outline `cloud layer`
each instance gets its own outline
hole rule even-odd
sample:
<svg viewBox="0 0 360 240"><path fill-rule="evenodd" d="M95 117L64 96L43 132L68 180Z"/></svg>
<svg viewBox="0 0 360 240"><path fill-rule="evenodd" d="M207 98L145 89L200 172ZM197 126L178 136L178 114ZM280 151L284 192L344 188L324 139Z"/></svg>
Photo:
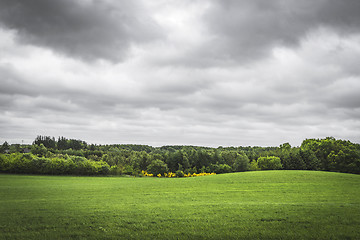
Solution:
<svg viewBox="0 0 360 240"><path fill-rule="evenodd" d="M155 145L184 144L213 146L246 145L268 145L275 146L285 142L298 146L304 138L333 136L360 142L360 71L357 64L360 59L360 3L355 0L283 1L233 1L137 1L95 1L89 0L75 1L20 1L0 0L0 121L1 141L31 142L38 134L79 138L95 143L135 143Z"/></svg>
<svg viewBox="0 0 360 240"><path fill-rule="evenodd" d="M1 0L2 7L0 11L0 21L8 28L15 29L18 33L19 40L23 43L27 43L49 48L72 57L77 57L86 60L92 60L100 58L107 59L115 61L124 58L128 49L132 43L142 43L153 39L159 37L160 33L155 22L149 17L144 9L133 1L93 1L89 0L75 1L68 0L56 1L38 0L32 1L10 0Z"/></svg>

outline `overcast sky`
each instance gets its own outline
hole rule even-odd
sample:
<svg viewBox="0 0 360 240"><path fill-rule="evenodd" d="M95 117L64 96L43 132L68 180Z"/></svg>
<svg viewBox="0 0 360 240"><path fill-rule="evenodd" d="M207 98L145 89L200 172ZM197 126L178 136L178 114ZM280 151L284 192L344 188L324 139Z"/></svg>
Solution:
<svg viewBox="0 0 360 240"><path fill-rule="evenodd" d="M128 0L0 0L0 141L12 143L31 143L37 135L58 136L85 140L89 143L103 144L118 143L147 144L152 146L171 145L232 146L277 146L286 142L298 147L305 138L320 138L331 136L360 143L360 0Z"/></svg>

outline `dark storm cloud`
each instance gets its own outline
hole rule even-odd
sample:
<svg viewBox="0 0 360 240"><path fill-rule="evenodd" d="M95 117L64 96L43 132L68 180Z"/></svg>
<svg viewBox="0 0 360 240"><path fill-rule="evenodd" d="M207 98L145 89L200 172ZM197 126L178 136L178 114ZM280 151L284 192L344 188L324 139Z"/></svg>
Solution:
<svg viewBox="0 0 360 240"><path fill-rule="evenodd" d="M318 18L321 24L327 25L333 27L348 33L355 32L359 33L360 27L360 13L359 15L360 7L360 1L356 0L344 0L340 1L336 0L328 0L321 6L315 14L315 18Z"/></svg>
<svg viewBox="0 0 360 240"><path fill-rule="evenodd" d="M3 24L6 28L14 29L18 32L20 41L33 44L40 46L45 46L65 54L88 60L92 60L101 58L116 61L123 59L132 42L137 43L146 42L158 37L160 34L159 28L146 13L143 8L133 1L101 1L83 0L79 1L67 0L34 0L30 1L16 0L0 0L0 24Z"/></svg>
<svg viewBox="0 0 360 240"><path fill-rule="evenodd" d="M297 46L301 39L305 37L308 33L321 27L327 27L346 34L358 33L360 29L360 1L356 0L319 0L315 1L275 0L271 1L257 0L247 0L243 1L233 0L216 0L204 18L210 32L213 36L212 40L205 45L205 48L198 50L200 55L205 54L216 63L226 60L230 61L243 62L255 60L259 58L265 57L270 54L273 47L280 46Z"/></svg>

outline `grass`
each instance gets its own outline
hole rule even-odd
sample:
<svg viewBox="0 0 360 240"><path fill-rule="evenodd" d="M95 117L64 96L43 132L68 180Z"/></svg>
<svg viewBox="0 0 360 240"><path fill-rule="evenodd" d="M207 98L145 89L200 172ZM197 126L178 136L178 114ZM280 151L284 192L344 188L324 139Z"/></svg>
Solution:
<svg viewBox="0 0 360 240"><path fill-rule="evenodd" d="M44 176L12 175L0 175L0 239L182 239L360 239L360 176L340 173L301 171L260 171L190 178L174 178L170 179L160 178Z"/></svg>

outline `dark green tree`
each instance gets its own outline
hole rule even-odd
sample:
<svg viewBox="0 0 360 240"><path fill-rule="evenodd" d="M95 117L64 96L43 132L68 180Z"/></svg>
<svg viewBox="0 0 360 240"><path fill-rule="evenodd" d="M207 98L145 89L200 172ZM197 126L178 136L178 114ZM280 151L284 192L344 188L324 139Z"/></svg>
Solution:
<svg viewBox="0 0 360 240"><path fill-rule="evenodd" d="M8 150L9 152L10 146L7 141L5 141L0 148L0 153L6 153Z"/></svg>
<svg viewBox="0 0 360 240"><path fill-rule="evenodd" d="M163 174L168 172L168 167L166 163L159 159L156 159L151 162L151 163L147 168L147 172L155 175L161 174L162 176Z"/></svg>

